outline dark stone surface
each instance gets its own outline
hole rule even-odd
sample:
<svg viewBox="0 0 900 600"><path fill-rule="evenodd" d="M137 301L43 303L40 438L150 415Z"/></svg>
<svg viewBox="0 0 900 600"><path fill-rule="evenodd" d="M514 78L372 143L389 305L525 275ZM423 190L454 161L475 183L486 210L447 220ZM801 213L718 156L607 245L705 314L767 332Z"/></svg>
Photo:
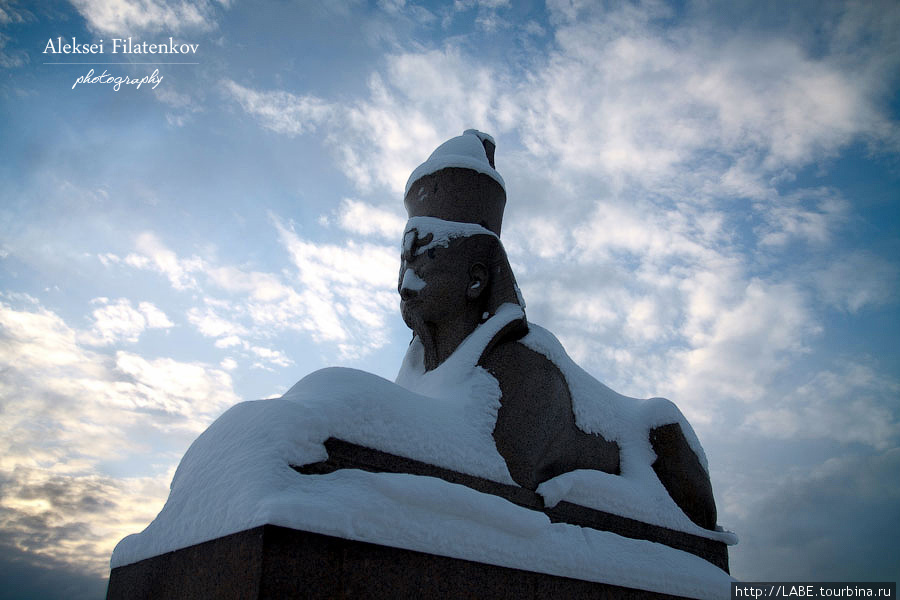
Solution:
<svg viewBox="0 0 900 600"><path fill-rule="evenodd" d="M614 474L620 473L618 444L606 440L599 435L585 433L576 426L569 389L561 372L550 360L516 341L503 341L489 349L482 357L479 364L496 378L502 391L496 425L493 434L499 453L504 457L512 477L520 486L533 490L541 483L558 475L577 469L594 469Z"/></svg>
<svg viewBox="0 0 900 600"><path fill-rule="evenodd" d="M346 468L354 468L372 472L406 473L440 478L449 482L467 486L480 492L496 495L528 509L542 511L554 522L560 522L607 531L626 537L651 541L694 554L729 572L727 547L724 543L627 518L563 501L552 508L545 508L542 497L530 490L517 486L500 483L407 458L339 440L331 437L324 443L329 456L325 461L294 467L298 472L305 474L323 474Z"/></svg>
<svg viewBox="0 0 900 600"><path fill-rule="evenodd" d="M401 260L398 288L401 300L401 314L406 324L415 332L424 348L426 370L432 370L442 363L477 326L505 303L517 304L516 283L504 249L498 239L488 234L455 239L446 247L434 247L423 250L434 238L431 233L412 228L407 233ZM418 278L428 283L422 289L416 290L403 285L406 270L412 270ZM521 327L523 333L527 331L523 320Z"/></svg>
<svg viewBox="0 0 900 600"><path fill-rule="evenodd" d="M410 188L404 199L404 203L410 217L421 216L437 217L444 220L479 224L499 236L506 199L505 190L496 180L486 174L467 169L457 168L446 168L418 179Z"/></svg>
<svg viewBox="0 0 900 600"><path fill-rule="evenodd" d="M712 530L717 523L717 512L709 477L685 438L680 425L676 423L660 426L650 431L650 441L657 458L652 467L672 498L691 520L700 526Z"/></svg>
<svg viewBox="0 0 900 600"><path fill-rule="evenodd" d="M270 525L266 525L113 569L111 573L107 600L191 599L250 600L306 598L370 598L374 599L419 598L541 599L545 598L638 599L670 599L679 597L480 563L345 539Z"/></svg>
<svg viewBox="0 0 900 600"><path fill-rule="evenodd" d="M259 527L158 556L129 565L112 569L107 594L109 600L165 598L258 598L263 557L264 527Z"/></svg>

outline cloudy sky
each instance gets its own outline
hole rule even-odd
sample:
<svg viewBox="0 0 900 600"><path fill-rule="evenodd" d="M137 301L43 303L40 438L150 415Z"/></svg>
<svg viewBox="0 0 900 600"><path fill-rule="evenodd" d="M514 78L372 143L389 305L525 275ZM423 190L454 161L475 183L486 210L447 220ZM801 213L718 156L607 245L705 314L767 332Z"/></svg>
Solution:
<svg viewBox="0 0 900 600"><path fill-rule="evenodd" d="M721 523L742 539L731 551L733 575L744 580L897 580L900 576L900 207L900 4L893 2L640 2L459 0L434 4L400 0L331 2L134 0L0 1L0 578L9 596L95 597L105 592L109 553L121 536L141 530L161 508L176 464L192 440L221 412L238 401L280 395L304 375L324 366L352 366L393 379L408 341L395 289L406 177L439 143L471 126L493 134L509 195L502 235L526 300L529 319L553 331L576 360L597 378L628 396L668 396L684 410L707 450ZM197 44L196 54L162 56L111 53L113 38ZM91 69L118 77L163 76L153 85L73 84ZM104 44L104 54L80 55L43 52L56 40Z"/></svg>

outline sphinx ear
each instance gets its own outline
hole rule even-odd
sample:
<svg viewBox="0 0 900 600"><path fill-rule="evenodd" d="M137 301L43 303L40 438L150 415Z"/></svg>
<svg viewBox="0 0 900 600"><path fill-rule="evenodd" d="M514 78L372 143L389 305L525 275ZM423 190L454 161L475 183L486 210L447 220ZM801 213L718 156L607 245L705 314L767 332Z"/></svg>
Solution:
<svg viewBox="0 0 900 600"><path fill-rule="evenodd" d="M481 263L476 263L469 268L469 276L466 294L468 300L476 300L481 297L486 291L489 281L489 273L487 268Z"/></svg>

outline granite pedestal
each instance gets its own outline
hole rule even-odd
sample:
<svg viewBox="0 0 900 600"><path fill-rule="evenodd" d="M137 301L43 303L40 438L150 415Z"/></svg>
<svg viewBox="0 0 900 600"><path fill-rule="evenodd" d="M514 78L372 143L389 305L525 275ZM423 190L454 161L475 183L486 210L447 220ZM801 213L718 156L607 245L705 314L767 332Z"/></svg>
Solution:
<svg viewBox="0 0 900 600"><path fill-rule="evenodd" d="M361 598L378 599L419 598L539 599L552 598L631 599L662 599L678 597L479 563L344 539L270 525L265 525L111 570L107 600L182 599L252 600L304 598Z"/></svg>
<svg viewBox="0 0 900 600"><path fill-rule="evenodd" d="M647 599L679 598L669 595L486 564L271 525L265 525L112 569L107 600L215 598L219 599L332 598L537 598ZM375 472L400 472L439 478L502 497L523 507L544 512L552 520L616 533L623 536L657 542L701 557L727 572L728 566L727 546L723 543L564 502L546 509L539 495L518 486L506 485L331 438L325 444L329 457L324 461L294 468L305 475L322 474L345 468L355 468Z"/></svg>

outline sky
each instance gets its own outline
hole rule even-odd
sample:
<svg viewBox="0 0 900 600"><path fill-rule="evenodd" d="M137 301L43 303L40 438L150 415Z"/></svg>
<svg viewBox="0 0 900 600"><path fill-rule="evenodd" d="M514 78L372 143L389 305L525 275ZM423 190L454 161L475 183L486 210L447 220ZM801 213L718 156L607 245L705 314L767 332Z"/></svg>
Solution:
<svg viewBox="0 0 900 600"><path fill-rule="evenodd" d="M104 594L111 552L118 539L144 528L162 508L175 467L190 443L224 410L242 400L279 396L306 374L327 366L348 366L394 379L409 340L396 291L405 180L438 144L470 127L491 133L497 142L496 163L509 193L502 237L532 320L554 332L577 363L616 391L634 397L665 396L682 408L706 449L721 525L740 537L730 552L733 576L746 581L898 581L900 571L900 80L900 2L637 2L461 0L433 3L398 0L329 2L140 0L0 1L0 590L0 597L94 598ZM114 39L196 45L196 53L163 55L112 53ZM53 53L61 43L103 44L104 54ZM90 70L147 84L77 83Z"/></svg>

